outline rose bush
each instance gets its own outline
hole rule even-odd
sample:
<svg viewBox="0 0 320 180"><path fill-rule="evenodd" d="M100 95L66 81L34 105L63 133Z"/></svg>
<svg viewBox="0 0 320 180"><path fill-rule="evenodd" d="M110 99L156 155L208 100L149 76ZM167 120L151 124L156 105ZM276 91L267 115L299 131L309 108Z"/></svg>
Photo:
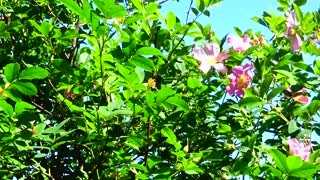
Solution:
<svg viewBox="0 0 320 180"><path fill-rule="evenodd" d="M161 8L168 1L143 0L75 1L71 0L37 1L21 0L17 1L1 1L0 12L0 138L0 176L4 179L204 179L233 179L240 176L255 179L317 179L319 175L319 143L317 139L320 132L319 114L320 102L319 88L320 80L320 24L320 12L302 12L300 7L308 2L301 0L278 0L280 15L276 15L272 12L263 12L261 17L252 17L254 21L268 28L274 35L271 40L265 39L263 35L250 29L241 30L235 27L237 35L229 36L232 32L226 32L226 37L217 37L210 25L203 25L197 21L200 16L210 16L210 10L222 0L205 0L189 1L190 5L185 19L176 16L175 12L161 13ZM187 37L194 42L186 41Z"/></svg>

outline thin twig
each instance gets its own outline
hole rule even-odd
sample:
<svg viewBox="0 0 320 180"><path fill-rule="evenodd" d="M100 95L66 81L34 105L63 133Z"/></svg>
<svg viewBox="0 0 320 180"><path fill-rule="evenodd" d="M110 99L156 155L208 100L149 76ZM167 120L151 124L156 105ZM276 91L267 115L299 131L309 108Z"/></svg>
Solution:
<svg viewBox="0 0 320 180"><path fill-rule="evenodd" d="M271 103L269 103L272 108L276 110L278 114L282 119L288 123L289 123L289 121L282 113L280 109L275 106L270 102Z"/></svg>
<svg viewBox="0 0 320 180"><path fill-rule="evenodd" d="M187 13L186 21L186 25L188 22L189 14L191 9L192 3L193 5L193 0L191 0Z"/></svg>
<svg viewBox="0 0 320 180"><path fill-rule="evenodd" d="M47 110L33 101L31 101L31 103L40 109L49 114L52 116L52 113Z"/></svg>

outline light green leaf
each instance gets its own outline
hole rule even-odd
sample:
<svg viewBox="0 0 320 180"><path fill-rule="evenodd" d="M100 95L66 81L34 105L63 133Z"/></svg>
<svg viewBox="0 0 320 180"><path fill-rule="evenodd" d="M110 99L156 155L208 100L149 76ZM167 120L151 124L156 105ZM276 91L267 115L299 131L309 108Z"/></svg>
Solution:
<svg viewBox="0 0 320 180"><path fill-rule="evenodd" d="M10 116L13 114L13 107L4 100L0 100L0 110L4 111L4 112Z"/></svg>
<svg viewBox="0 0 320 180"><path fill-rule="evenodd" d="M60 0L60 2L61 2L69 9L78 15L81 16L83 15L83 12L79 5L76 3L78 1L70 0Z"/></svg>
<svg viewBox="0 0 320 180"><path fill-rule="evenodd" d="M188 76L187 85L188 87L192 89L194 89L200 87L202 84L200 80L195 78L189 77Z"/></svg>
<svg viewBox="0 0 320 180"><path fill-rule="evenodd" d="M289 134L293 133L298 130L300 129L298 127L295 120L291 120L288 125L288 132Z"/></svg>
<svg viewBox="0 0 320 180"><path fill-rule="evenodd" d="M20 101L16 103L15 106L15 111L17 114L21 114L23 112L28 110L29 109L35 109L35 106L32 105L26 102Z"/></svg>
<svg viewBox="0 0 320 180"><path fill-rule="evenodd" d="M271 149L270 152L270 154L273 158L277 167L283 172L286 173L288 172L288 166L286 160L286 156L279 151L280 150L275 149Z"/></svg>
<svg viewBox="0 0 320 180"><path fill-rule="evenodd" d="M166 127L161 130L161 134L165 136L166 138L167 136L167 138L166 142L170 144L174 145L177 150L181 148L182 146L181 144L177 142L177 139L175 135L171 129L167 127Z"/></svg>
<svg viewBox="0 0 320 180"><path fill-rule="evenodd" d="M315 60L314 63L314 73L319 76L320 76L320 60Z"/></svg>
<svg viewBox="0 0 320 180"><path fill-rule="evenodd" d="M142 68L148 71L153 71L154 69L154 65L152 61L152 60L149 59L144 57L138 56L133 56L130 60L129 62L133 64L138 67Z"/></svg>
<svg viewBox="0 0 320 180"><path fill-rule="evenodd" d="M158 49L153 47L143 47L139 49L138 49L136 53L136 55L150 55L163 56L162 52Z"/></svg>
<svg viewBox="0 0 320 180"><path fill-rule="evenodd" d="M300 157L296 156L290 156L287 158L287 162L289 170L288 175L291 176L303 178L311 178L312 180L312 176L317 172L317 167L314 165L313 164L304 162Z"/></svg>
<svg viewBox="0 0 320 180"><path fill-rule="evenodd" d="M167 13L167 26L170 31L174 26L176 23L176 17L174 13L170 11Z"/></svg>
<svg viewBox="0 0 320 180"><path fill-rule="evenodd" d="M137 8L140 13L144 12L143 11L143 8L141 4L141 1L139 0L131 0L131 1L136 8Z"/></svg>
<svg viewBox="0 0 320 180"><path fill-rule="evenodd" d="M15 82L12 84L14 88L15 88L21 92L23 94L30 96L36 95L37 93L37 89L35 85L30 82L21 82L17 81L19 82Z"/></svg>
<svg viewBox="0 0 320 180"><path fill-rule="evenodd" d="M21 72L19 76L20 79L26 79L30 80L35 79L42 79L46 78L49 74L50 73L46 70L40 67L30 67L28 68L27 68L22 71Z"/></svg>
<svg viewBox="0 0 320 180"><path fill-rule="evenodd" d="M4 68L4 74L6 78L10 83L16 78L19 73L20 68L20 64L16 63L9 63L11 64L7 64Z"/></svg>

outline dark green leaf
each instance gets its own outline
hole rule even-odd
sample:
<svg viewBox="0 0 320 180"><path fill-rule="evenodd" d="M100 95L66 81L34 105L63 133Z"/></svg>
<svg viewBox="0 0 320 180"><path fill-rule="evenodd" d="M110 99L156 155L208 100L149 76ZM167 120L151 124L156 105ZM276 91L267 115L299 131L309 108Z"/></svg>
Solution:
<svg viewBox="0 0 320 180"><path fill-rule="evenodd" d="M175 105L185 111L188 111L189 109L189 107L187 103L182 99L178 97L174 96L175 97L170 97L165 101L171 104Z"/></svg>

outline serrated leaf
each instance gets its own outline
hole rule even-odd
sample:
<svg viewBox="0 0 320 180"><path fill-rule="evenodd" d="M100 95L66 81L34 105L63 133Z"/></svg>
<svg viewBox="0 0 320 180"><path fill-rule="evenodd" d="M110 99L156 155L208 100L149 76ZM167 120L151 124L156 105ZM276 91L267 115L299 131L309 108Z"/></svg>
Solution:
<svg viewBox="0 0 320 180"><path fill-rule="evenodd" d="M25 79L29 80L38 79L42 79L46 78L49 74L50 73L46 70L40 67L31 67L24 69L19 75L19 79Z"/></svg>
<svg viewBox="0 0 320 180"><path fill-rule="evenodd" d="M12 84L14 88L15 88L23 94L30 96L36 95L37 93L37 89L35 85L30 82L21 82L17 81L19 82L15 82Z"/></svg>
<svg viewBox="0 0 320 180"><path fill-rule="evenodd" d="M4 68L4 74L6 78L8 81L9 82L11 83L18 75L20 70L20 64L16 63L9 63L11 64L7 64Z"/></svg>

